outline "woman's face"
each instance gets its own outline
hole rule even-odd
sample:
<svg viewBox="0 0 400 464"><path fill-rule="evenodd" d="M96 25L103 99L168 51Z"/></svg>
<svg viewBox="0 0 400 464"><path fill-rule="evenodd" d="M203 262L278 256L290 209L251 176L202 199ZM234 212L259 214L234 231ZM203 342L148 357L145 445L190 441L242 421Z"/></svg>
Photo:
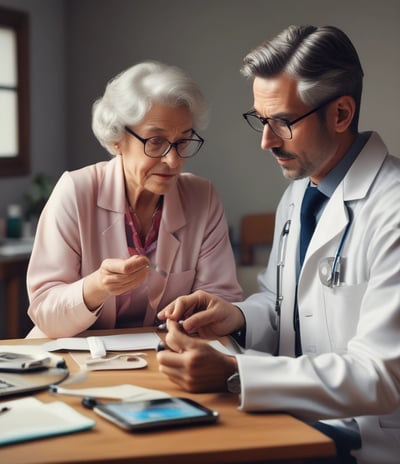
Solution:
<svg viewBox="0 0 400 464"><path fill-rule="evenodd" d="M169 152L161 158L150 158L144 152L144 145L139 139L127 133L118 145L118 150L122 157L127 191L129 197L137 199L144 190L159 196L167 193L175 183L183 167L185 160L177 155L175 147L171 147ZM154 104L140 124L133 126L129 126L137 135L144 139L152 137L163 137L172 143L184 138L191 138L193 121L191 111L185 106L174 107L160 104Z"/></svg>

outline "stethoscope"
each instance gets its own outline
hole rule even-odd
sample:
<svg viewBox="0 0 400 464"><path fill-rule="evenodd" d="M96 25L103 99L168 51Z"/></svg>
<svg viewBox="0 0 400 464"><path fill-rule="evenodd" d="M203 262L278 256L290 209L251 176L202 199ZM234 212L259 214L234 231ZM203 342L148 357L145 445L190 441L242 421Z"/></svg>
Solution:
<svg viewBox="0 0 400 464"><path fill-rule="evenodd" d="M283 269L285 265L286 249L288 235L290 230L291 221L289 218L285 223L279 238L278 253L277 265L276 284L276 300L275 305L276 321L277 341L276 346L275 355L277 355L279 351L280 341L280 334L281 312L281 307L283 299L282 286Z"/></svg>
<svg viewBox="0 0 400 464"><path fill-rule="evenodd" d="M343 233L338 246L336 253L334 257L329 257L322 260L319 265L319 276L321 283L325 286L332 288L340 286L342 279L341 267L341 263L342 257L341 258L342 251L346 241L349 231L353 222L353 216L352 212L349 207L345 205L348 215L349 220Z"/></svg>
<svg viewBox="0 0 400 464"><path fill-rule="evenodd" d="M334 257L329 257L321 260L319 267L319 277L322 284L331 288L339 286L341 282L341 255L350 229L353 221L353 216L349 207L345 204L347 211L349 220L343 233ZM277 318L276 327L278 336L276 352L275 354L277 354L279 350L280 340L281 307L283 299L282 287L283 273L283 269L285 265L287 239L290 231L291 219L288 219L284 224L279 238L276 281L276 295L275 310Z"/></svg>

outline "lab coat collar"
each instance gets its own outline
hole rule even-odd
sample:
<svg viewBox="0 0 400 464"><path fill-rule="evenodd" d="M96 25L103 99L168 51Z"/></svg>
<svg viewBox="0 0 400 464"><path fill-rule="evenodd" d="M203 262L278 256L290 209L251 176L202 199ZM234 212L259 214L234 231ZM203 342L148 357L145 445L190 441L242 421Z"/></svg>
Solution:
<svg viewBox="0 0 400 464"><path fill-rule="evenodd" d="M387 149L379 135L376 133L372 133L370 138L346 174L343 180L337 187L329 201L316 227L316 231L310 243L307 252L306 260L303 265L303 270L306 269L307 256L310 256L327 243L332 240L336 243L337 237L341 235L345 229L349 221L349 213L346 206L346 202L362 199L366 196L388 153ZM307 184L305 181L303 191ZM299 198L302 198L301 193Z"/></svg>
<svg viewBox="0 0 400 464"><path fill-rule="evenodd" d="M370 188L385 159L388 155L388 150L380 136L376 132L372 132L369 139L354 162L343 180L343 197L344 201L349 201L362 199L367 195Z"/></svg>

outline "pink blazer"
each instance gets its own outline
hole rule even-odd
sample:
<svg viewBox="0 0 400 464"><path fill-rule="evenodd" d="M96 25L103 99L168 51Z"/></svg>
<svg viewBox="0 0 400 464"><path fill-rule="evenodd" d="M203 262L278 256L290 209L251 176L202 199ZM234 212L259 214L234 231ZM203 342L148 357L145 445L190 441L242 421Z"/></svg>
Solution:
<svg viewBox="0 0 400 464"><path fill-rule="evenodd" d="M62 175L40 217L27 275L27 282L30 305L28 313L35 325L27 337L70 337L90 328L114 328L116 324L116 297L109 297L99 312L93 313L86 308L82 294L83 279L98 268L105 258L129 257L126 240L124 219L125 189L121 158L118 156L107 162L102 162ZM209 181L184 172L180 176L176 185L165 197L155 260L159 267L170 273L167 278L156 275L143 325L153 325L156 313L176 297L201 289L212 293L231 301L242 300L242 290L237 282L235 262L228 235L228 230L223 207L214 188Z"/></svg>

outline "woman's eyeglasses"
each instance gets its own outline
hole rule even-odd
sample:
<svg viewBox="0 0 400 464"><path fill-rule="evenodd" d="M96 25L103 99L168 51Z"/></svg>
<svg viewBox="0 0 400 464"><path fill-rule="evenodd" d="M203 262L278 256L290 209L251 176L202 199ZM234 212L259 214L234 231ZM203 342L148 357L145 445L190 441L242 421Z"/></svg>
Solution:
<svg viewBox="0 0 400 464"><path fill-rule="evenodd" d="M152 158L161 158L167 155L173 147L174 147L178 156L182 158L188 158L192 157L198 153L204 143L204 139L201 137L192 129L192 133L196 138L184 138L172 143L165 138L160 136L154 136L146 139L141 137L131 129L125 125L125 131L140 141L144 144L144 154Z"/></svg>

